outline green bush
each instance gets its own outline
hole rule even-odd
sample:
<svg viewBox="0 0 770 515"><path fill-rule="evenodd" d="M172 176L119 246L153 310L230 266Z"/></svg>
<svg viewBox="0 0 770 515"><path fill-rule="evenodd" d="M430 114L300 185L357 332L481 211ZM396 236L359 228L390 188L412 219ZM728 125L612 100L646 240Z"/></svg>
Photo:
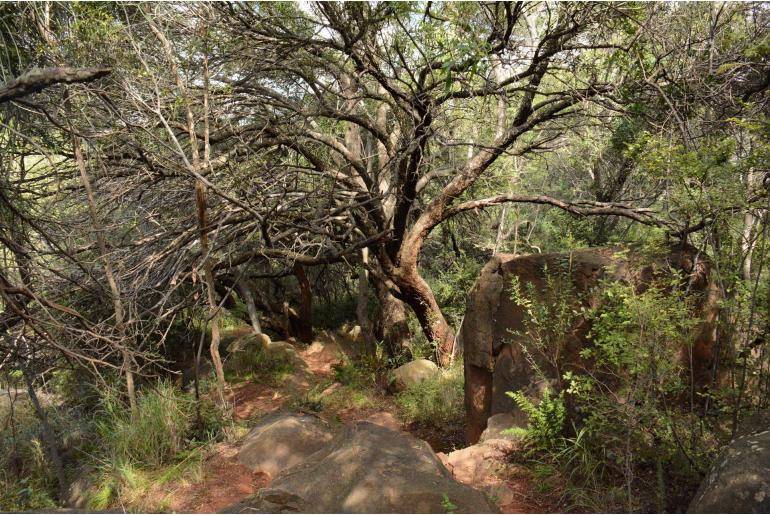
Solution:
<svg viewBox="0 0 770 515"><path fill-rule="evenodd" d="M609 282L597 286L598 301L591 310L576 309L569 285L556 276L547 280L545 291L538 294L528 285L513 284L513 299L525 309L528 318L525 336L531 348L556 370L561 371L556 393L548 392L537 406L518 392L509 394L528 416L530 428L524 433L531 449L562 470L577 508L595 511L644 509L665 510L672 493L686 491L697 485L714 449L714 441L694 407L679 401L691 390L690 378L677 356L692 340L692 330L697 321L692 316L688 300L678 286L678 277L669 285L649 286L642 292L627 283ZM566 371L562 361L564 339L578 318L584 316L591 322L590 342L581 352L581 357L592 366L589 374L578 368ZM575 436L566 437L564 424L569 424ZM570 421L564 404L568 397L571 404ZM560 290L567 293L554 301L554 294ZM583 504L579 499L597 501L599 504ZM596 492L608 492L608 496L599 498ZM646 498L641 492L654 492Z"/></svg>
<svg viewBox="0 0 770 515"><path fill-rule="evenodd" d="M450 369L441 370L434 376L423 381L410 386L403 392L397 395L396 399L402 413L403 418L408 422L415 422L439 428L451 424L461 424L464 416L464 382L462 361L457 360Z"/></svg>

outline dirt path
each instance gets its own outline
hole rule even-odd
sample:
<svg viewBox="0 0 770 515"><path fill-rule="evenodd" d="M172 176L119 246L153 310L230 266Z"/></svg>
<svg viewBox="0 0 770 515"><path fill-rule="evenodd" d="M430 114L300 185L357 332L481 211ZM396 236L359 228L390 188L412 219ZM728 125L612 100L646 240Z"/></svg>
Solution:
<svg viewBox="0 0 770 515"><path fill-rule="evenodd" d="M264 473L252 471L237 461L238 448L231 444L219 444L204 463L204 476L202 482L183 486L173 493L173 500L168 508L178 513L216 513L230 505L246 497L255 493L269 483L269 476Z"/></svg>
<svg viewBox="0 0 770 515"><path fill-rule="evenodd" d="M172 511L180 513L215 513L268 485L270 480L267 474L252 471L238 462L238 444L221 443L214 447L204 464L204 473L201 481L183 486L176 485L171 493L172 501L168 506ZM260 385L248 382L231 385L226 399L233 404L233 416L238 420L248 420L257 418L284 407L292 400L292 395L307 393L317 384L330 381L333 376L333 366L338 360L336 353L318 342L297 353L305 364L311 380L298 391L294 382L292 392L281 386ZM536 496L531 471L525 467L511 466L506 469L505 480L496 479L497 484L506 484L505 499L499 499L502 513L542 513L560 510ZM431 433L423 428L406 426L399 419L393 399L388 397L375 407L357 408L353 406L345 407L334 412L334 417L345 425L359 421L368 421L396 430L408 431L420 438L430 440ZM433 442L432 446L438 451L440 446L447 442ZM479 486L463 478L456 478L475 487ZM338 382L330 388L342 387Z"/></svg>

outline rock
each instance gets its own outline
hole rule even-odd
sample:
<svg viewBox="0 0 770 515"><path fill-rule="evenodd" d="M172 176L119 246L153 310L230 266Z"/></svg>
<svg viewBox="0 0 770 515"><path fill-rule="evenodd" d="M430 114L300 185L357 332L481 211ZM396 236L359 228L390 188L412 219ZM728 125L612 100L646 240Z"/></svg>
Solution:
<svg viewBox="0 0 770 515"><path fill-rule="evenodd" d="M271 343L270 337L266 334L262 333L258 333L254 334L250 334L239 337L234 340L227 346L226 350L228 353L245 352L252 350L266 349Z"/></svg>
<svg viewBox="0 0 770 515"><path fill-rule="evenodd" d="M515 427L526 428L528 424L527 418L522 412L515 413L501 413L494 415L487 420L486 428L482 433L479 440L480 443L492 440L503 440L518 441L519 437L504 433L508 430Z"/></svg>
<svg viewBox="0 0 770 515"><path fill-rule="evenodd" d="M396 392L400 392L405 390L409 387L434 376L439 372L437 365L431 361L426 359L419 359L403 365L395 369L391 373L391 387Z"/></svg>
<svg viewBox="0 0 770 515"><path fill-rule="evenodd" d="M441 456L442 462L457 480L465 484L478 488L494 485L500 482L495 476L496 469L516 446L511 441L498 439L476 444Z"/></svg>
<svg viewBox="0 0 770 515"><path fill-rule="evenodd" d="M439 457L456 480L475 489L485 492L490 500L500 507L506 506L515 500L516 494L503 479L506 475L504 471L507 465L507 456L518 447L518 442L506 439L489 439L484 442L454 451L448 454L439 453Z"/></svg>
<svg viewBox="0 0 770 515"><path fill-rule="evenodd" d="M557 271L568 265L569 277L576 292L583 294L585 305L596 305L598 298L590 292L602 279L619 280L635 284L661 279L666 283L672 267L689 275L688 282L689 295L694 299L694 316L702 320L692 346L692 375L697 387L708 385L715 355L715 327L718 310L718 290L710 277L710 264L692 245L671 246L670 253L655 260L633 252L620 254L621 248L595 248L576 250L568 253L516 256L497 253L485 266L468 297L467 308L460 332L464 350L466 426L466 440L470 443L477 443L490 416L500 413L513 413L517 421L525 417L514 401L505 394L509 391L522 391L534 402L539 401L541 393L548 384L558 379L551 363L526 335L526 310L512 299L511 286L514 276L522 286L531 285L536 295L546 291L546 272ZM585 318L578 318L569 332L561 352L561 371L581 371L590 366L579 354L587 342L590 324ZM690 368L689 354L682 348L679 354L682 366ZM633 264L642 264L640 273L632 273ZM547 375L543 381L536 368ZM579 300L575 298L574 307L579 308Z"/></svg>
<svg viewBox="0 0 770 515"><path fill-rule="evenodd" d="M770 429L736 438L722 452L713 465L689 507L688 513L770 513Z"/></svg>
<svg viewBox="0 0 770 515"><path fill-rule="evenodd" d="M327 423L315 416L303 414L292 414L284 412L277 412L262 418L244 439L238 457L239 462L256 471L266 472L274 477L279 473L302 462L326 445L333 438L333 432Z"/></svg>
<svg viewBox="0 0 770 515"><path fill-rule="evenodd" d="M295 357L300 358L296 348L290 343L285 341L277 341L275 342L270 342L264 347L265 351L269 353L280 354L284 354L293 358Z"/></svg>
<svg viewBox="0 0 770 515"><path fill-rule="evenodd" d="M359 325L355 325L346 335L354 342L359 343L363 342L362 331L361 327Z"/></svg>
<svg viewBox="0 0 770 515"><path fill-rule="evenodd" d="M482 493L455 481L433 452L428 444L405 433L392 431L370 423L361 422L345 428L333 441L302 464L286 471L274 479L269 488L263 489L255 495L227 508L226 513L282 513L291 512L314 513L447 513L445 498L455 506L455 513L492 513L497 511Z"/></svg>
<svg viewBox="0 0 770 515"><path fill-rule="evenodd" d="M320 398L323 399L330 396L335 394L337 392L343 387L342 383L334 382L323 390L320 394Z"/></svg>
<svg viewBox="0 0 770 515"><path fill-rule="evenodd" d="M316 364L319 372L324 373L331 373L331 369L332 365L342 362L345 358L345 354L339 344L331 339L323 342L316 340L308 348L303 351L303 355L310 361Z"/></svg>
<svg viewBox="0 0 770 515"><path fill-rule="evenodd" d="M79 510L83 510L87 508L88 501L94 486L91 481L91 477L92 469L82 467L78 469L74 480L70 482L66 490L66 494L62 504L68 508Z"/></svg>
<svg viewBox="0 0 770 515"><path fill-rule="evenodd" d="M392 413L385 411L380 411L367 416L364 420L367 422L384 427L393 431L401 431L403 428L402 424L398 421Z"/></svg>

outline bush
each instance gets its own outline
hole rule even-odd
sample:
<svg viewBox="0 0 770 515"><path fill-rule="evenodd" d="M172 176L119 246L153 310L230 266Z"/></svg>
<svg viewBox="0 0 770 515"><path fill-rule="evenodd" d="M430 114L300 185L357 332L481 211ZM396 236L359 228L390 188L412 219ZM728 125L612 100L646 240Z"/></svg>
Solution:
<svg viewBox="0 0 770 515"><path fill-rule="evenodd" d="M581 312L564 296L560 301L552 301L559 279L548 278L545 294L541 296L514 283L514 299L527 310L529 343L563 374L557 383L561 388L556 395L548 392L537 406L520 393L509 394L529 417L529 429L524 433L532 450L539 452L546 461L556 464L568 479L568 488L579 508L593 511L645 509L659 511L680 506L672 503L672 494L689 491L696 486L714 449L714 439L707 431L694 406L679 401L693 388L676 354L689 343L695 322L685 296L675 281L666 289L650 286L640 293L631 285L614 282L603 283L596 289L601 298L596 307L584 312L591 323L590 342L581 352L581 357L592 366L588 374L579 369L565 371L560 360L565 335ZM583 504L585 500L598 501L595 492L613 492L601 499L608 504ZM571 404L571 420L566 420L565 402L568 398ZM572 434L562 431L566 423L571 424Z"/></svg>
<svg viewBox="0 0 770 515"><path fill-rule="evenodd" d="M408 422L414 422L439 428L443 426L462 423L464 415L464 385L463 368L461 360L457 360L451 368L439 371L436 375L423 381L410 386L396 398L404 419Z"/></svg>

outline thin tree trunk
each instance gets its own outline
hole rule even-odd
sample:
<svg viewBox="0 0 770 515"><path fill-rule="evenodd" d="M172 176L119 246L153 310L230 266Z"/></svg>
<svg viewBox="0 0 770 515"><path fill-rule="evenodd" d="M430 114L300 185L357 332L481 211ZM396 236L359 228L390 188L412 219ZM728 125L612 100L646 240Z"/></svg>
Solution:
<svg viewBox="0 0 770 515"><path fill-rule="evenodd" d="M123 361L123 369L126 379L126 386L131 412L134 417L137 412L137 406L134 379L130 355L125 348L125 326L124 311L119 286L115 278L108 252L103 232L103 228L99 218L90 178L85 165L80 139L73 135L72 140L73 151L85 192L90 216L100 254L100 258L103 264L107 281L110 289L115 318L115 328L120 342ZM66 102L69 109L69 97Z"/></svg>
<svg viewBox="0 0 770 515"><path fill-rule="evenodd" d="M366 351L370 355L374 355L376 351L376 346L371 327L371 323L368 316L368 274L366 268L368 261L368 249L364 248L361 252L362 256L362 264L359 269L358 277L356 314L358 323L360 327Z"/></svg>
<svg viewBox="0 0 770 515"><path fill-rule="evenodd" d="M246 306L251 323L255 333L262 333L259 317L259 314L256 307L253 295L246 280L241 275L238 279L237 286L240 294Z"/></svg>
<svg viewBox="0 0 770 515"><path fill-rule="evenodd" d="M209 251L207 231L207 219L205 193L205 185L200 181L196 181L195 189L200 233L201 254L203 258L204 280L206 284L211 330L210 354L214 365L219 393L222 400L224 399L225 380L222 362L219 351L220 339L219 308L217 303L212 265L208 255Z"/></svg>
<svg viewBox="0 0 770 515"><path fill-rule="evenodd" d="M307 277L304 266L295 263L293 271L299 285L300 291L299 322L299 339L306 343L311 343L313 339L312 320L312 293L310 283Z"/></svg>
<svg viewBox="0 0 770 515"><path fill-rule="evenodd" d="M22 361L28 357L19 361L26 384L29 397L34 409L35 413L41 424L41 431L43 440L56 477L59 489L59 500L64 501L66 494L67 484L62 461L58 451L58 447L54 433L48 422L47 415L37 397L31 373L27 364ZM24 336L19 336L19 340L23 340ZM26 348L24 354L27 354L28 350Z"/></svg>

